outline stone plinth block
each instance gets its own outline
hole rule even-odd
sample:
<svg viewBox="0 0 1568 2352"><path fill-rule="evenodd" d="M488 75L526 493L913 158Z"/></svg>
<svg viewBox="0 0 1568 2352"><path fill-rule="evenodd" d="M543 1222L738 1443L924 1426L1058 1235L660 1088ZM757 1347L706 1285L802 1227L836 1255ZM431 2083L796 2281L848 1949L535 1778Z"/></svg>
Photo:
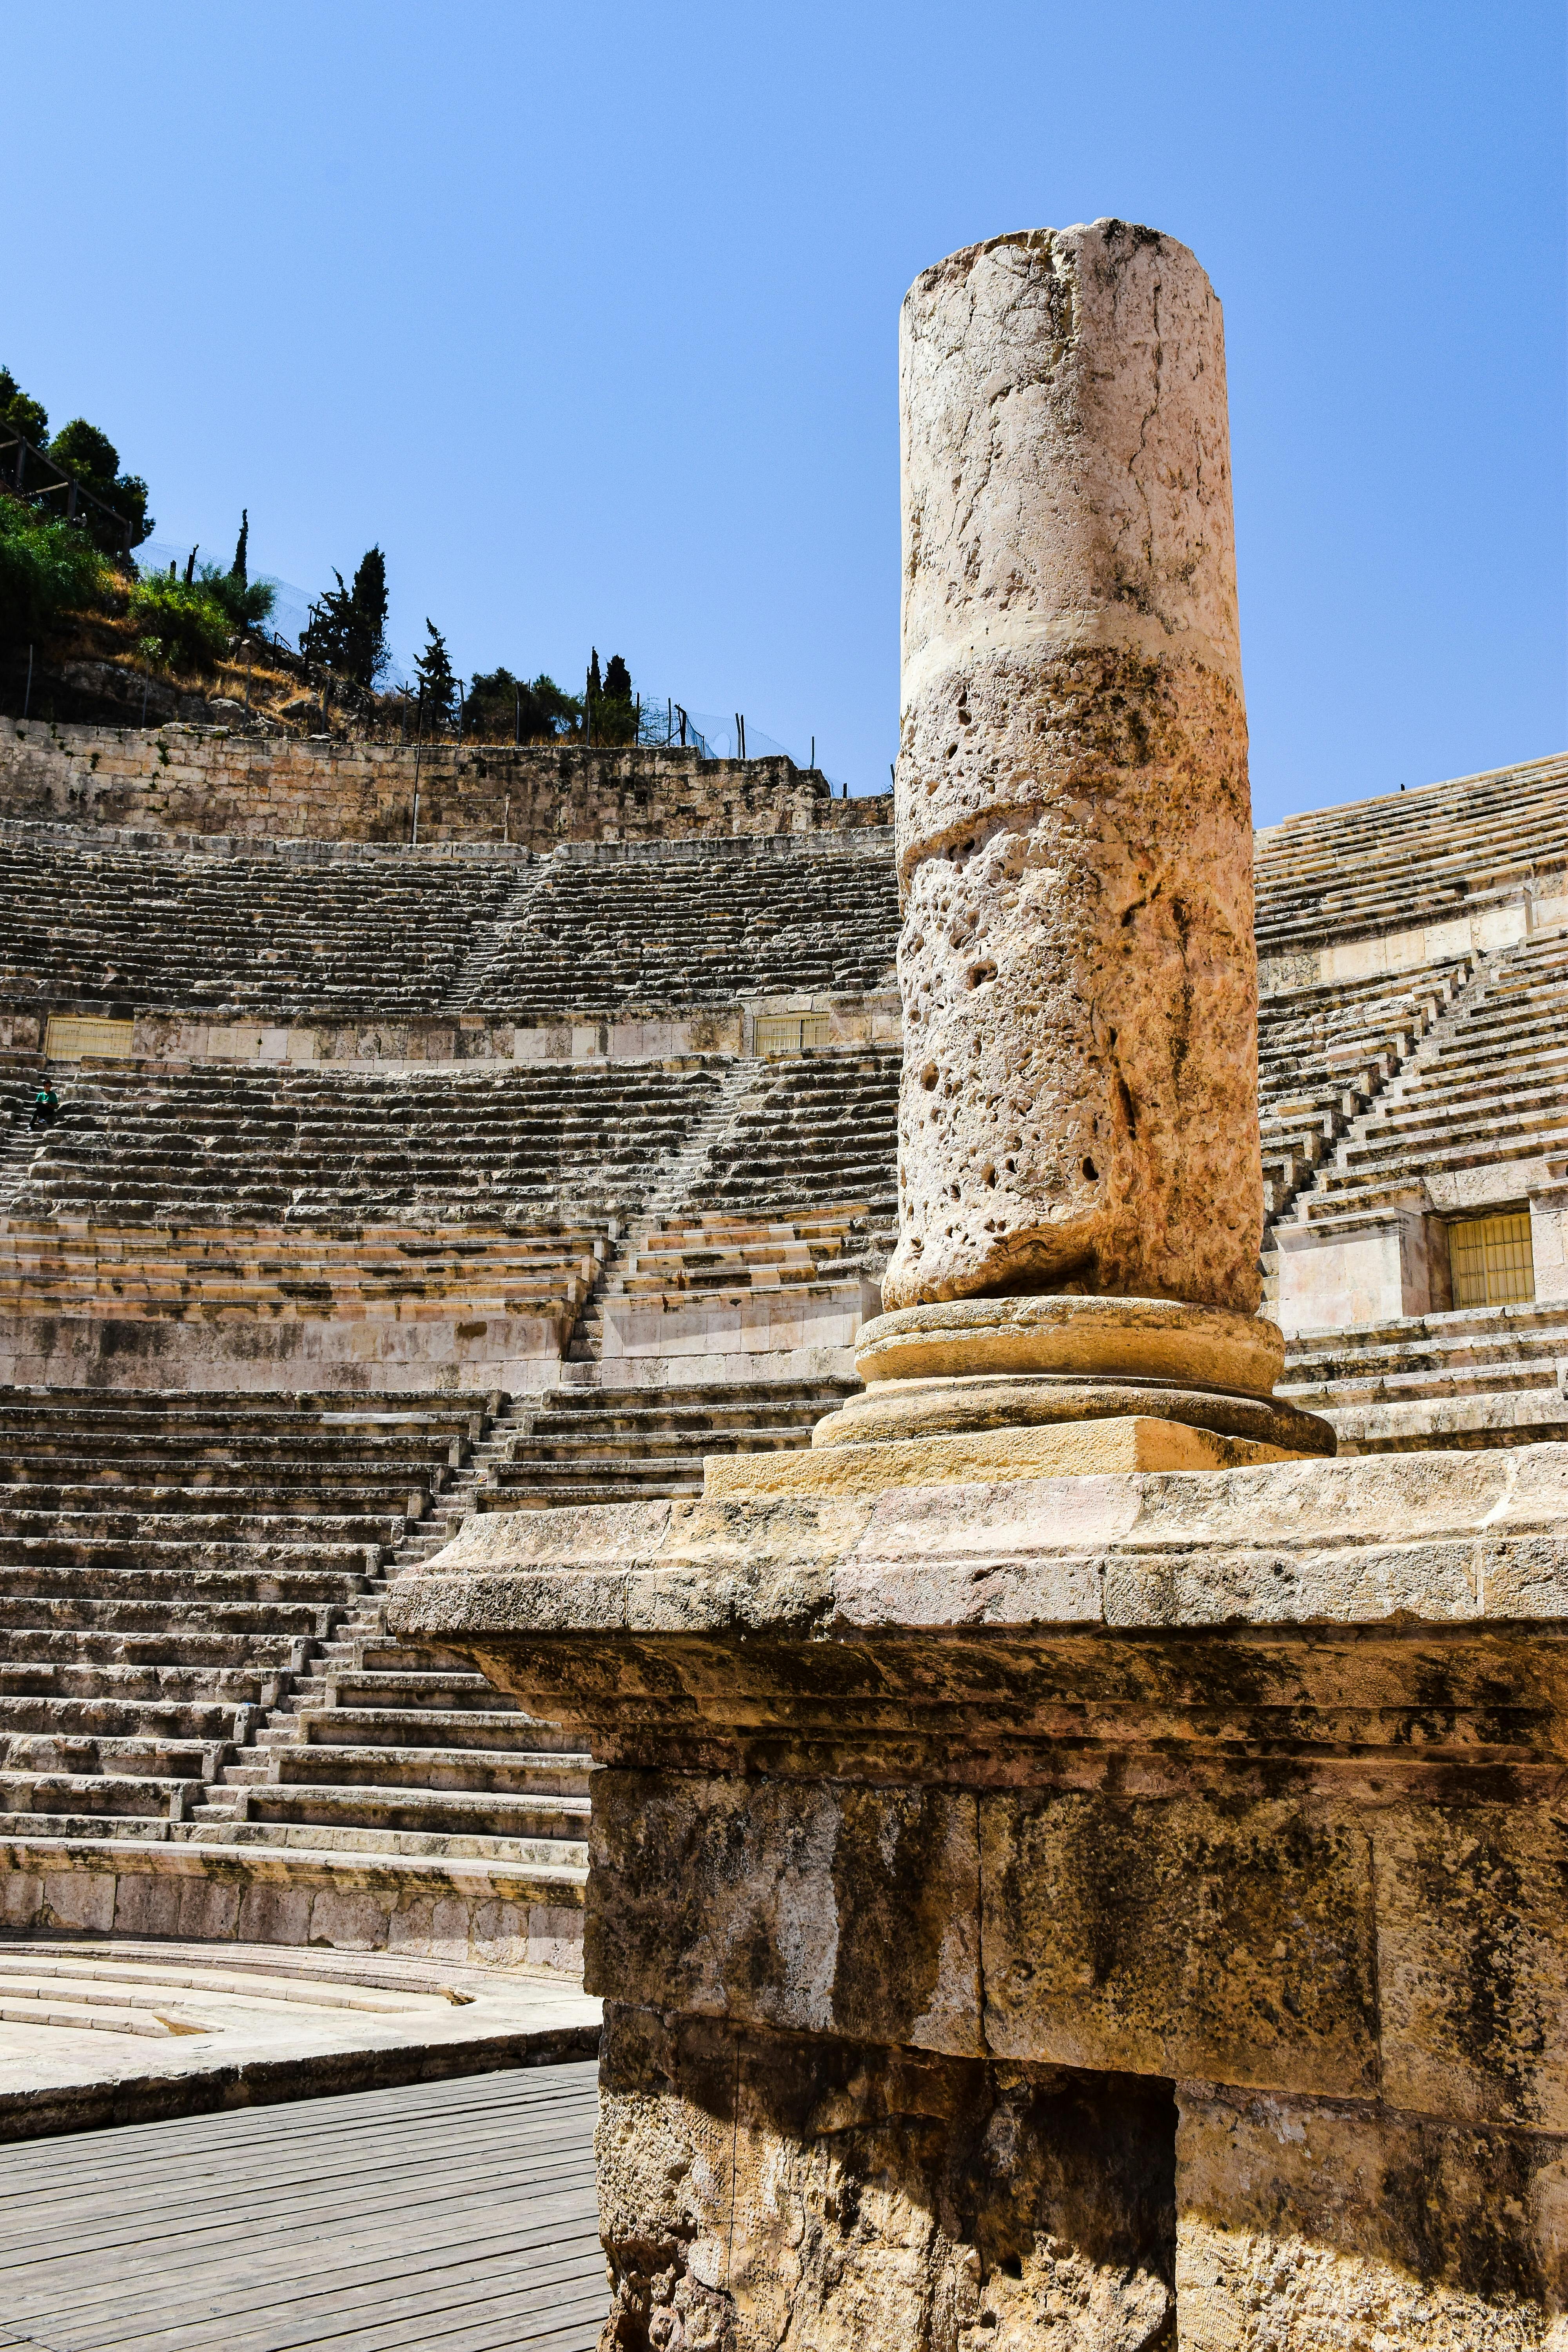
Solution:
<svg viewBox="0 0 1568 2352"><path fill-rule="evenodd" d="M616 2286L616 2311L602 2343L760 2352L886 2352L1056 2345L1069 2352L1144 2352L1163 2342L1173 2306L1175 2105L1169 2084L1020 2068L999 2073L974 2061L787 2036L750 2034L710 2021L612 2005L602 2047L598 2147L601 2231Z"/></svg>
<svg viewBox="0 0 1568 2352"><path fill-rule="evenodd" d="M994 238L926 270L905 299L900 341L903 499L902 720L896 789L905 1055L900 1111L901 1231L883 1294L889 1307L984 1293L1076 1289L1256 1308L1262 1199L1256 1093L1256 971L1247 733L1238 649L1223 332L1219 305L1194 257L1173 239L1116 221Z"/></svg>

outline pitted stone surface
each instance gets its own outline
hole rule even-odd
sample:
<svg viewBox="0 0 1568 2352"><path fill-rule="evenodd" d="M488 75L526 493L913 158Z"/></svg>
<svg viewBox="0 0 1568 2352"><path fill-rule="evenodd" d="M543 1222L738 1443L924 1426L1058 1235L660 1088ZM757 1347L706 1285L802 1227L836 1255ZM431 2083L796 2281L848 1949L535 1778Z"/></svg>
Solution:
<svg viewBox="0 0 1568 2352"><path fill-rule="evenodd" d="M1223 338L1218 302L1191 254L1154 232L1104 223L997 239L952 257L920 278L905 303L901 341L905 520L902 740L896 791L906 1057L900 1115L901 1238L883 1293L888 1307L1000 1291L1082 1289L1255 1308L1262 1211L1256 1102L1256 983L1246 726L1237 646Z"/></svg>

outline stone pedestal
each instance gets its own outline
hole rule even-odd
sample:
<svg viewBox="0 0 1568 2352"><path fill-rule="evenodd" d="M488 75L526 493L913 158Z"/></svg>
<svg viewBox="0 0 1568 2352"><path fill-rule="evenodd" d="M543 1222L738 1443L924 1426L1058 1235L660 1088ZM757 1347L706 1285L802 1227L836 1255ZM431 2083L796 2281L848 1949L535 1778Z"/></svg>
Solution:
<svg viewBox="0 0 1568 2352"><path fill-rule="evenodd" d="M395 1631L465 1654L534 1713L565 1723L595 1755L586 1981L607 2000L600 2154L602 2223L616 2297L605 2347L779 2352L785 2347L1083 2352L1374 2352L1560 2347L1568 2330L1568 1447L1110 1475L483 1517L390 1600Z"/></svg>

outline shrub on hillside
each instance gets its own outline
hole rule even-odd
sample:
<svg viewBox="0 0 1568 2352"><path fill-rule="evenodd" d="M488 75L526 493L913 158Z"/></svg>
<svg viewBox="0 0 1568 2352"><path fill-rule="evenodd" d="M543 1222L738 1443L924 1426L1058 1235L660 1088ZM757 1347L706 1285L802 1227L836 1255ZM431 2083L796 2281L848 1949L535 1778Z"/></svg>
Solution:
<svg viewBox="0 0 1568 2352"><path fill-rule="evenodd" d="M154 668L187 672L208 672L224 655L235 632L234 621L205 579L185 582L158 574L138 583L131 595L130 612L139 633L139 651Z"/></svg>
<svg viewBox="0 0 1568 2352"><path fill-rule="evenodd" d="M16 646L47 638L67 614L88 610L101 602L107 584L107 566L86 535L71 523L46 517L12 498L0 494L0 641Z"/></svg>
<svg viewBox="0 0 1568 2352"><path fill-rule="evenodd" d="M199 566L195 583L226 615L232 631L237 633L259 625L270 617L276 602L275 584L264 580L249 581L235 571L224 572L212 565Z"/></svg>

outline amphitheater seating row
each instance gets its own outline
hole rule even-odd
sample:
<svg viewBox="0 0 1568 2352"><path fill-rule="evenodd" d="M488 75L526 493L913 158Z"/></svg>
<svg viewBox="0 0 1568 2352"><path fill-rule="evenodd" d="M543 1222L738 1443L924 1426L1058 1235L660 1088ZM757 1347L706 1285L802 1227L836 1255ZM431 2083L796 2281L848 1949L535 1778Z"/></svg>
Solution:
<svg viewBox="0 0 1568 2352"><path fill-rule="evenodd" d="M22 1174L8 1205L16 1219L84 1218L116 1225L387 1226L457 1229L597 1217L637 1203L655 1164L680 1142L711 1101L720 1078L712 1065L511 1066L496 1072L456 1066L395 1075L207 1066L86 1067L70 1082L64 1114Z"/></svg>
<svg viewBox="0 0 1568 2352"><path fill-rule="evenodd" d="M572 1224L550 1231L417 1234L404 1227L367 1228L353 1235L237 1227L61 1226L58 1223L10 1220L0 1258L0 1313L68 1314L110 1301L117 1313L212 1318L242 1315L413 1320L425 1317L531 1314L567 1324L587 1294L607 1246L601 1228Z"/></svg>
<svg viewBox="0 0 1568 2352"><path fill-rule="evenodd" d="M36 1001L260 1015L270 1022L332 1013L386 1018L437 1011L451 996L470 954L505 907L520 876L517 863L368 848L349 858L302 862L269 853L101 845L70 827L10 823L0 828L0 1002L20 1009Z"/></svg>
<svg viewBox="0 0 1568 2352"><path fill-rule="evenodd" d="M563 1386L512 1417L518 1433L504 1436L474 1501L479 1510L550 1508L700 1495L708 1454L805 1447L816 1423L856 1388L854 1381L760 1381L668 1389Z"/></svg>
<svg viewBox="0 0 1568 2352"><path fill-rule="evenodd" d="M718 1101L724 1066L715 1059L670 1064L511 1066L500 1072L457 1068L389 1076L214 1066L89 1067L65 1086L59 1125L30 1141L8 1207L12 1260L68 1286L76 1275L117 1264L126 1285L161 1282L169 1295L254 1303L260 1285L287 1282L300 1299L315 1286L324 1310L338 1293L442 1291L467 1270L508 1284L536 1270L551 1281L592 1250L605 1218L635 1213L658 1167L689 1143ZM867 1046L763 1063L689 1177L684 1213L768 1221L768 1211L850 1201L868 1229L886 1237L894 1223L899 1050ZM168 1233L149 1259L138 1234L149 1226ZM90 1234L60 1234L60 1220L89 1222Z"/></svg>
<svg viewBox="0 0 1568 2352"><path fill-rule="evenodd" d="M1568 758L1558 756L1295 817L1258 834L1256 843L1257 938L1262 954L1384 928L1405 929L1463 912L1479 894L1498 892L1568 866Z"/></svg>
<svg viewBox="0 0 1568 2352"><path fill-rule="evenodd" d="M86 1066L65 1084L60 1124L29 1139L22 1114L35 1071L16 1069L7 1275L70 1292L113 1278L126 1292L244 1307L289 1298L298 1310L352 1311L354 1301L452 1297L465 1283L573 1302L575 1270L611 1221L638 1213L656 1178L716 1122L669 1213L757 1225L763 1247L768 1225L852 1203L872 1249L887 1253L896 1223L897 1048L855 1046L765 1062L729 1113L718 1117L726 1066L717 1057L667 1064L461 1066L396 1075L225 1066ZM1312 1177L1311 1213L1412 1174L1562 1150L1568 1134L1568 942L1553 937L1509 953L1457 1016L1449 1010L1472 971L1468 961L1267 996L1260 1015L1260 1109L1268 1213L1277 1220ZM1365 1133L1328 1163L1348 1124L1375 1099ZM148 1255L137 1240L145 1226L176 1230ZM354 1249L327 1246L331 1233L355 1234ZM1421 1044L1441 1017L1441 1044ZM62 1236L62 1220L92 1229Z"/></svg>
<svg viewBox="0 0 1568 2352"><path fill-rule="evenodd" d="M639 1242L619 1287L628 1297L712 1294L735 1290L783 1290L827 1279L858 1261L868 1218L866 1203L846 1203L774 1222L712 1212L658 1220Z"/></svg>
<svg viewBox="0 0 1568 2352"><path fill-rule="evenodd" d="M799 1212L850 1201L862 1204L869 1230L889 1247L897 1222L897 1115L901 1055L899 1048L866 1047L782 1059L772 1065L759 1092L729 1123L715 1143L701 1178L684 1203L688 1210L718 1212L731 1217L756 1217L779 1207Z"/></svg>
<svg viewBox="0 0 1568 2352"><path fill-rule="evenodd" d="M1568 1301L1534 1301L1305 1336L1291 1342L1278 1394L1333 1422L1342 1454L1568 1442L1568 1402L1560 1375L1568 1353Z"/></svg>
<svg viewBox="0 0 1568 2352"><path fill-rule="evenodd" d="M888 837L795 835L618 847L567 845L549 858L369 847L325 858L282 856L268 848L153 845L101 840L73 827L11 820L0 824L0 1004L104 1004L184 1013L216 1011L277 1023L331 1015L383 1019L467 1010L538 1020L572 1013L710 1005L760 993L875 990L889 983L900 918ZM1290 819L1257 835L1258 940L1265 954L1381 928L1426 923L1568 866L1568 760L1554 758Z"/></svg>
<svg viewBox="0 0 1568 2352"><path fill-rule="evenodd" d="M674 845L662 852L634 849L589 856L563 853L550 860L517 919L500 925L495 952L471 980L462 1008L541 1019L577 1005L608 1011L731 1003L743 995L804 992L862 992L890 986L900 925L892 858L885 843L873 839L869 846L791 836L784 848L768 840Z"/></svg>
<svg viewBox="0 0 1568 2352"><path fill-rule="evenodd" d="M337 1016L384 1020L468 1010L529 1019L727 1003L751 994L883 989L891 976L900 917L890 846L885 835L777 836L631 846L568 845L551 857L368 847L327 857L295 856L252 845L219 849L100 840L70 825L0 823L0 1005L66 1004L242 1016L274 1024ZM1257 835L1258 940L1265 954L1385 927L1426 923L1568 866L1568 761L1558 757L1290 819Z"/></svg>
<svg viewBox="0 0 1568 2352"><path fill-rule="evenodd" d="M1532 941L1500 961L1456 1013L1380 1097L1357 1139L1343 1146L1337 1165L1322 1171L1306 1209L1310 1218L1371 1205L1424 1179L1512 1162L1521 1164L1568 1150L1568 933Z"/></svg>
<svg viewBox="0 0 1568 2352"><path fill-rule="evenodd" d="M890 855L878 836L862 845L804 837L671 845L668 848L453 859L445 854L374 848L323 860L295 860L265 851L108 846L72 828L11 823L0 826L0 1006L101 1005L287 1023L316 1017L385 1020L466 1011L538 1020L647 1005L675 1008L731 1003L744 994L877 989L889 983L900 921Z"/></svg>

